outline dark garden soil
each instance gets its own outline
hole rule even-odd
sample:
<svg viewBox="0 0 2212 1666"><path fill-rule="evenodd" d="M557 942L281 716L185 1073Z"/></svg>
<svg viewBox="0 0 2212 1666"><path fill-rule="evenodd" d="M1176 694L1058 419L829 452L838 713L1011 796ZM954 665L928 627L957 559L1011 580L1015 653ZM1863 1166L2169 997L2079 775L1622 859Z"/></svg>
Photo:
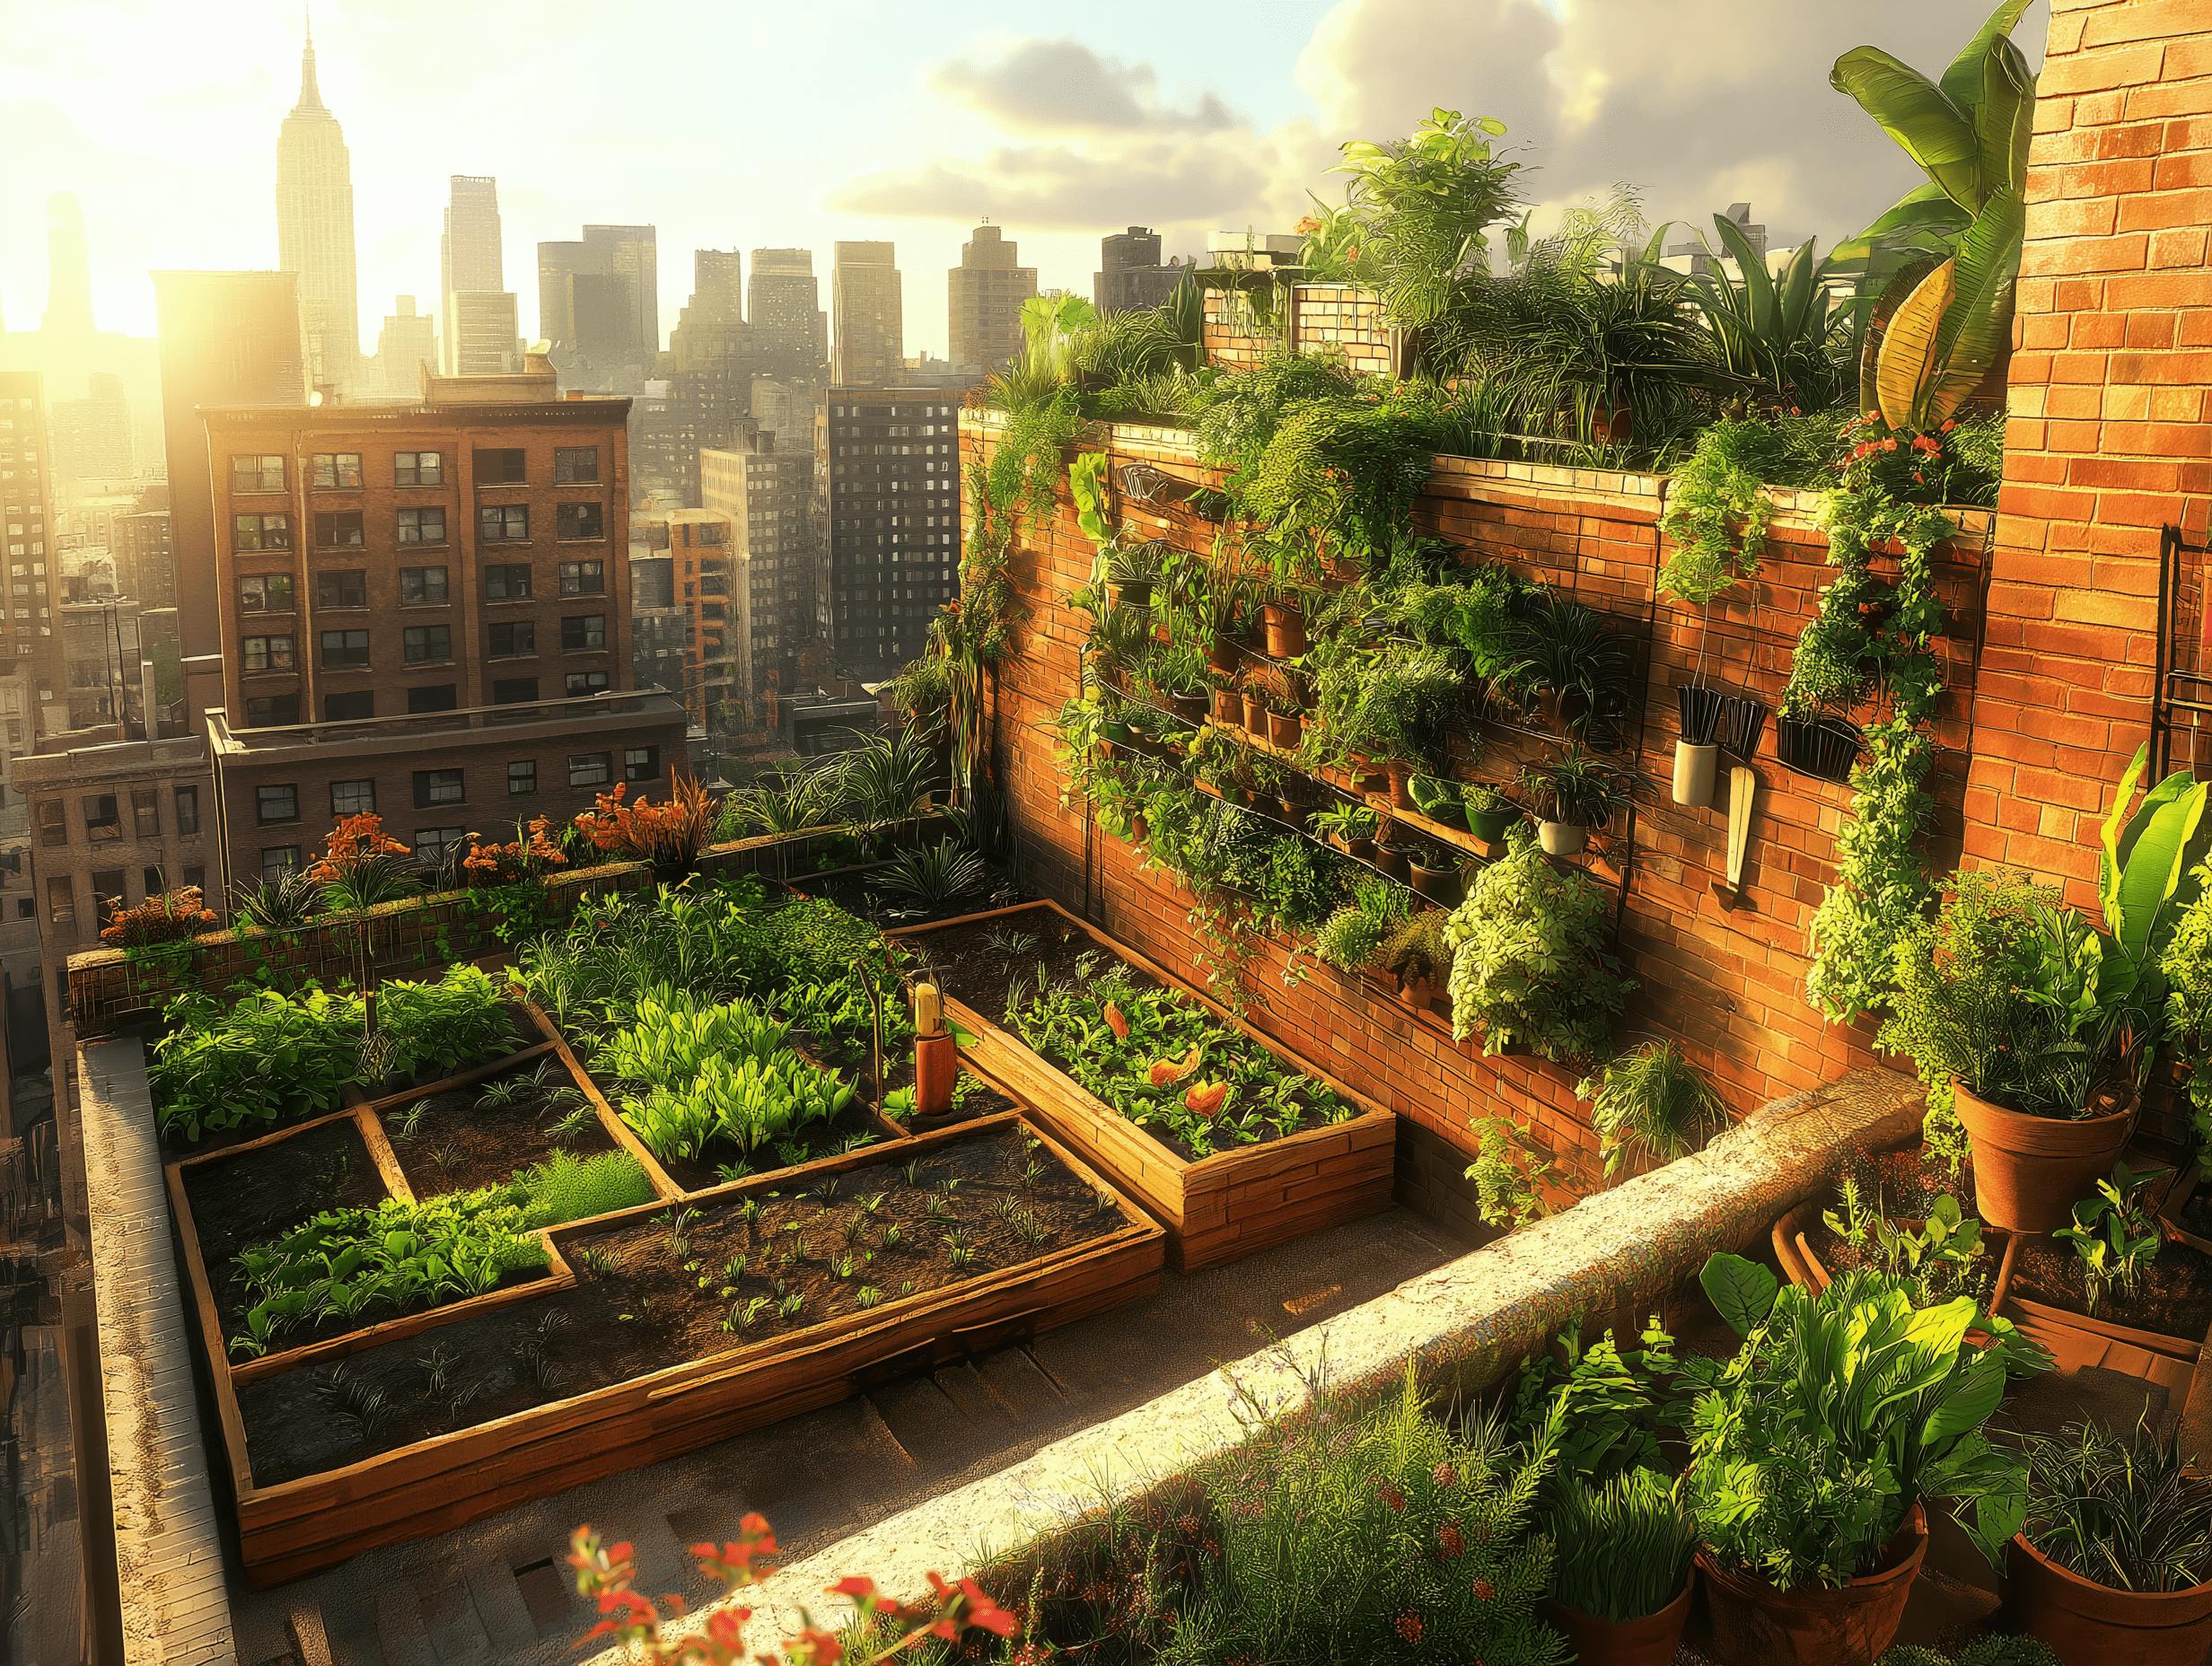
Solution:
<svg viewBox="0 0 2212 1666"><path fill-rule="evenodd" d="M733 1146L718 1143L709 1145L698 1160L659 1158L663 1168L681 1189L695 1190L838 1153L884 1139L866 1109L865 1094L828 1123L816 1123L745 1155ZM619 1114L620 1099L610 1093L610 1100Z"/></svg>
<svg viewBox="0 0 2212 1666"><path fill-rule="evenodd" d="M2095 1311L2097 1320L2195 1343L2202 1341L2212 1324L2212 1259L2183 1244L2170 1242L2164 1244L2133 1293L2113 1286L2107 1289ZM2015 1294L2077 1313L2089 1311L2079 1258L2067 1246L2023 1241L2015 1258L2013 1290Z"/></svg>
<svg viewBox="0 0 2212 1666"><path fill-rule="evenodd" d="M614 1144L554 1054L467 1086L390 1107L381 1113L385 1131L411 1188L420 1198L502 1183L561 1149L581 1159L610 1149ZM503 1105L496 1084L518 1083L514 1100ZM565 1086L573 1097L558 1096Z"/></svg>
<svg viewBox="0 0 2212 1666"><path fill-rule="evenodd" d="M808 895L830 900L849 912L886 929L926 923L1005 906L1022 899L1017 888L993 869L981 887L960 897L930 902L899 894L883 887L881 868L794 878L792 885Z"/></svg>
<svg viewBox="0 0 2212 1666"><path fill-rule="evenodd" d="M351 1119L327 1124L250 1152L182 1171L194 1227L225 1337L241 1328L243 1307L233 1299L234 1258L240 1250L284 1234L326 1208L375 1206L390 1195L356 1126Z"/></svg>
<svg viewBox="0 0 2212 1666"><path fill-rule="evenodd" d="M1154 980L1104 951L1075 924L1049 910L1040 910L954 925L900 940L918 956L915 977L934 977L944 992L986 1018L1003 1023L1008 992L1017 982L1031 992L1041 983L1077 982L1088 964L1085 956L1118 964L1140 988L1156 986Z"/></svg>
<svg viewBox="0 0 2212 1666"><path fill-rule="evenodd" d="M881 1162L824 1181L663 1209L629 1223L563 1241L577 1285L348 1355L335 1381L329 1366L310 1366L241 1387L240 1399L256 1484L268 1486L728 1350L775 1343L828 1320L864 1311L864 1287L885 1300L948 1286L1097 1239L1123 1223L1114 1204L1016 1127L1004 1126L908 1160L888 1152Z"/></svg>

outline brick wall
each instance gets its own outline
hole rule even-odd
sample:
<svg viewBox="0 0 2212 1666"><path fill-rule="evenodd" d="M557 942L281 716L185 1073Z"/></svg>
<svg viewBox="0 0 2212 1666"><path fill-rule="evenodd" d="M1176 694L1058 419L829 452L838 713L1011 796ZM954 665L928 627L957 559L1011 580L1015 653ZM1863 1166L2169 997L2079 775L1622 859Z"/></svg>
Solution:
<svg viewBox="0 0 2212 1666"><path fill-rule="evenodd" d="M1263 329L1256 329L1249 307L1222 288L1207 288L1203 294L1202 343L1207 362L1215 366L1232 367L1256 364L1281 344L1278 337Z"/></svg>
<svg viewBox="0 0 2212 1666"><path fill-rule="evenodd" d="M1642 986L1623 1030L1677 1035L1738 1114L1871 1061L1864 1031L1826 1026L1803 998L1806 926L1828 884L1849 790L1783 769L1769 722L1756 765L1760 791L1742 909L1725 909L1708 884L1725 865L1725 811L1667 802L1677 725L1674 687L1689 679L1701 643L1698 615L1655 596L1663 483L1655 477L1442 458L1417 509L1418 522L1481 559L1503 560L1611 615L1625 635L1651 644L1638 765L1654 785L1640 795L1620 949ZM1415 1019L1385 991L1320 968L1295 989L1281 986L1286 946L1274 945L1252 975L1268 1003L1254 1021L1390 1105L1401 1118L1400 1188L1409 1200L1446 1217L1462 1209L1469 1118L1501 1111L1533 1131L1585 1180L1597 1173L1595 1144L1573 1071L1518 1057L1485 1059L1427 1019ZM1190 899L1121 843L1087 826L1081 803L1065 807L1047 720L1074 689L1084 620L1060 600L1087 579L1093 551L1062 503L1054 524L1026 535L1013 565L1026 614L1001 692L999 728L1025 881L1180 971L1202 978L1205 949L1184 918ZM1785 494L1756 578L1716 606L1702 632L1708 677L1773 704L1828 570L1809 501ZM1938 714L1947 761L1936 786L1944 808L1935 858L1948 864L1957 855L1988 513L1968 510L1938 566L1951 622L1942 650L1950 689ZM1117 464L1141 459L1189 478L1199 473L1184 442L1169 430L1114 430L1107 442ZM1216 529L1182 513L1122 504L1127 522L1190 549L1207 547ZM1504 779L1517 758L1503 735L1484 757L1462 756L1459 773ZM966 417L963 444L988 445L991 418Z"/></svg>
<svg viewBox="0 0 2212 1666"><path fill-rule="evenodd" d="M2007 456L1993 557L1982 680L1975 709L1968 857L2067 881L2077 902L2093 899L2094 826L2129 757L2148 734L2157 647L2161 528L2171 524L2201 548L2212 498L2212 268L2207 266L2207 223L2212 220L2212 8L2197 0L2053 0L2031 155L2024 249L2009 379ZM2184 562L2190 595L2200 596L2201 557ZM2190 644L2183 663L2201 664L2199 644Z"/></svg>
<svg viewBox="0 0 2212 1666"><path fill-rule="evenodd" d="M1399 333L1384 322L1380 296L1374 291L1352 285L1300 284L1290 290L1290 334L1293 349L1301 352L1334 352L1350 368L1364 374L1392 374L1397 367Z"/></svg>

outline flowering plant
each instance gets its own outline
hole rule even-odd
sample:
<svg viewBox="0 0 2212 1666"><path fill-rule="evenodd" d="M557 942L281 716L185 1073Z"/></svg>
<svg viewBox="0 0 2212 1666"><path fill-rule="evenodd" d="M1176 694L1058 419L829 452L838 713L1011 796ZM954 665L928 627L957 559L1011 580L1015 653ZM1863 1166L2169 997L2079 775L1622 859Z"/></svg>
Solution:
<svg viewBox="0 0 2212 1666"><path fill-rule="evenodd" d="M611 793L597 794L594 809L577 814L574 823L597 849L651 862L663 870L680 870L691 866L713 833L717 808L695 776L672 778L669 799L656 805L641 794L635 801L628 799L627 784L617 784Z"/></svg>
<svg viewBox="0 0 2212 1666"><path fill-rule="evenodd" d="M103 943L126 948L148 946L187 939L215 926L217 916L204 906L201 888L188 886L151 896L135 908L116 907L99 935Z"/></svg>
<svg viewBox="0 0 2212 1666"><path fill-rule="evenodd" d="M734 1604L714 1610L701 1630L672 1640L663 1635L664 1624L684 1614L680 1598L666 1597L657 1603L635 1590L636 1570L628 1543L606 1546L588 1526L576 1530L568 1558L580 1593L595 1600L602 1617L581 1641L611 1638L633 1647L645 1666L778 1666L777 1654L746 1652L743 1632L752 1610ZM857 1609L855 1636L876 1636L887 1627L897 1633L889 1645L849 1655L838 1635L821 1627L803 1608L800 1631L783 1645L782 1666L875 1666L932 1639L956 1644L970 1627L1009 1639L1019 1631L1017 1616L1000 1607L969 1577L952 1583L932 1571L929 1601L905 1605L880 1593L870 1578L848 1576L826 1588L827 1593L848 1598ZM750 1513L740 1522L740 1539L718 1547L706 1542L689 1548L703 1573L733 1591L760 1583L778 1547L764 1517Z"/></svg>
<svg viewBox="0 0 2212 1666"><path fill-rule="evenodd" d="M409 855L408 846L383 832L381 816L371 811L339 818L326 838L324 853L308 870L308 878L323 884L347 881L376 857Z"/></svg>
<svg viewBox="0 0 2212 1666"><path fill-rule="evenodd" d="M567 858L550 837L550 819L541 815L525 823L517 822L514 840L486 842L473 830L467 835L467 848L461 863L461 872L470 887L514 884L540 878L548 870L566 864Z"/></svg>

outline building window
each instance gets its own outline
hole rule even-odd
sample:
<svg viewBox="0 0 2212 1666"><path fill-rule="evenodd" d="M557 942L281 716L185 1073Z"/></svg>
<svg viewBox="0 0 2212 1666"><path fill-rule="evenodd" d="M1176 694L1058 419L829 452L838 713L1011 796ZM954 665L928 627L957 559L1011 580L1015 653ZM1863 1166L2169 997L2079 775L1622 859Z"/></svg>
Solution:
<svg viewBox="0 0 2212 1666"><path fill-rule="evenodd" d="M334 512L317 512L313 518L315 546L320 548L360 548L364 543L364 517L360 510Z"/></svg>
<svg viewBox="0 0 2212 1666"><path fill-rule="evenodd" d="M372 778L333 781L329 788L330 811L335 820L359 814L374 813L376 809L375 784Z"/></svg>
<svg viewBox="0 0 2212 1666"><path fill-rule="evenodd" d="M248 636L241 639L241 669L249 673L294 670L294 636L285 635Z"/></svg>
<svg viewBox="0 0 2212 1666"><path fill-rule="evenodd" d="M324 720L330 722L342 722L370 718L374 715L374 697L372 690L358 691L327 695L324 701Z"/></svg>
<svg viewBox="0 0 2212 1666"><path fill-rule="evenodd" d="M367 607L364 570L353 569L320 572L316 574L317 607L330 609L359 609Z"/></svg>
<svg viewBox="0 0 2212 1666"><path fill-rule="evenodd" d="M537 789L537 767L534 759L509 761L506 771L507 791L510 797L534 794Z"/></svg>
<svg viewBox="0 0 2212 1666"><path fill-rule="evenodd" d="M434 685L419 685L408 688L408 712L414 714L433 713L457 709L457 685L449 682Z"/></svg>
<svg viewBox="0 0 2212 1666"><path fill-rule="evenodd" d="M131 794L135 837L141 839L157 839L162 832L158 794L154 788L132 789Z"/></svg>
<svg viewBox="0 0 2212 1666"><path fill-rule="evenodd" d="M285 488L285 459L280 454L233 455L231 464L233 492L283 492Z"/></svg>
<svg viewBox="0 0 2212 1666"><path fill-rule="evenodd" d="M452 659L451 627L446 625L406 627L403 632L403 662L409 663L442 662Z"/></svg>
<svg viewBox="0 0 2212 1666"><path fill-rule="evenodd" d="M48 914L50 923L56 925L72 925L75 914L73 881L68 875L48 876L47 882Z"/></svg>
<svg viewBox="0 0 2212 1666"><path fill-rule="evenodd" d="M565 539L598 539L604 537L603 507L596 503L564 503L557 506L557 537Z"/></svg>
<svg viewBox="0 0 2212 1666"><path fill-rule="evenodd" d="M495 679L492 684L492 697L494 705L505 705L535 702L539 697L539 679L529 678Z"/></svg>
<svg viewBox="0 0 2212 1666"><path fill-rule="evenodd" d="M563 562L559 564L559 590L562 596L605 594L604 561L596 559Z"/></svg>
<svg viewBox="0 0 2212 1666"><path fill-rule="evenodd" d="M575 788L595 788L609 785L611 779L611 754L607 752L570 754L567 760L570 787Z"/></svg>
<svg viewBox="0 0 2212 1666"><path fill-rule="evenodd" d="M565 694L571 698L604 691L610 687L609 673L601 669L585 671L573 671L566 674L564 680Z"/></svg>
<svg viewBox="0 0 2212 1666"><path fill-rule="evenodd" d="M246 702L246 724L251 728L290 725L298 722L299 697L296 693L249 697Z"/></svg>
<svg viewBox="0 0 2212 1666"><path fill-rule="evenodd" d="M256 787L256 807L258 822L262 825L298 821L298 798L296 785L262 785Z"/></svg>
<svg viewBox="0 0 2212 1666"><path fill-rule="evenodd" d="M117 795L111 794L92 794L83 795L81 801L89 840L94 843L116 842L122 837L123 830Z"/></svg>
<svg viewBox="0 0 2212 1666"><path fill-rule="evenodd" d="M530 539L528 505L488 505L479 508L479 541L487 543L526 542Z"/></svg>
<svg viewBox="0 0 2212 1666"><path fill-rule="evenodd" d="M325 670L366 669L370 662L369 631L362 630L323 631L320 636L320 663Z"/></svg>
<svg viewBox="0 0 2212 1666"><path fill-rule="evenodd" d="M479 448L473 451L472 464L475 481L479 486L494 484L518 484L526 480L525 452L520 449L497 449Z"/></svg>
<svg viewBox="0 0 2212 1666"><path fill-rule="evenodd" d="M597 483L599 479L599 454L596 447L557 448L555 454L555 483L559 484Z"/></svg>
<svg viewBox="0 0 2212 1666"><path fill-rule="evenodd" d="M416 857L423 863L434 865L443 863L461 846L466 837L465 830L459 826L423 828L414 834L413 847Z"/></svg>
<svg viewBox="0 0 2212 1666"><path fill-rule="evenodd" d="M66 805L62 800L41 800L37 806L37 816L40 830L40 843L46 846L65 846L69 843Z"/></svg>
<svg viewBox="0 0 2212 1666"><path fill-rule="evenodd" d="M485 593L487 602L529 599L532 594L532 568L527 564L494 564L484 568Z"/></svg>
<svg viewBox="0 0 2212 1666"><path fill-rule="evenodd" d="M448 568L442 566L401 567L399 574L401 603L408 605L445 605L448 601Z"/></svg>
<svg viewBox="0 0 2212 1666"><path fill-rule="evenodd" d="M239 608L241 613L292 613L294 609L294 577L290 574L245 574L238 580Z"/></svg>
<svg viewBox="0 0 2212 1666"><path fill-rule="evenodd" d="M394 455L395 485L400 487L438 487L443 485L443 453L431 452L399 452Z"/></svg>
<svg viewBox="0 0 2212 1666"><path fill-rule="evenodd" d="M358 489L363 483L360 453L313 453L311 464L311 489Z"/></svg>
<svg viewBox="0 0 2212 1666"><path fill-rule="evenodd" d="M585 616L569 616L562 618L562 646L564 651L581 651L600 650L605 648L605 615L595 614Z"/></svg>
<svg viewBox="0 0 2212 1666"><path fill-rule="evenodd" d="M125 872L119 869L94 870L90 876L92 893L100 924L103 926L110 921L115 912L127 904L127 885Z"/></svg>
<svg viewBox="0 0 2212 1666"><path fill-rule="evenodd" d="M265 878L279 878L299 866L300 848L297 845L281 845L263 847L261 871Z"/></svg>
<svg viewBox="0 0 2212 1666"><path fill-rule="evenodd" d="M186 887L204 890L205 881L205 868L201 864L185 864L183 871L183 880Z"/></svg>
<svg viewBox="0 0 2212 1666"><path fill-rule="evenodd" d="M198 791L197 785L179 785L172 790L177 833L181 836L196 836L200 830Z"/></svg>
<svg viewBox="0 0 2212 1666"><path fill-rule="evenodd" d="M624 779L630 783L649 782L657 779L660 772L657 746L627 748L624 754Z"/></svg>
<svg viewBox="0 0 2212 1666"><path fill-rule="evenodd" d="M289 550L293 548L289 513L240 513L233 516L233 550L238 553L250 553L268 550Z"/></svg>
<svg viewBox="0 0 2212 1666"><path fill-rule="evenodd" d="M522 620L511 622L494 622L489 627L489 655L493 658L509 658L532 654L536 652L534 639L534 621Z"/></svg>
<svg viewBox="0 0 2212 1666"><path fill-rule="evenodd" d="M417 809L461 803L464 797L463 772L459 769L415 770L412 776L414 804Z"/></svg>
<svg viewBox="0 0 2212 1666"><path fill-rule="evenodd" d="M427 507L402 507L396 512L396 540L400 545L443 546L447 541L446 515L443 506Z"/></svg>

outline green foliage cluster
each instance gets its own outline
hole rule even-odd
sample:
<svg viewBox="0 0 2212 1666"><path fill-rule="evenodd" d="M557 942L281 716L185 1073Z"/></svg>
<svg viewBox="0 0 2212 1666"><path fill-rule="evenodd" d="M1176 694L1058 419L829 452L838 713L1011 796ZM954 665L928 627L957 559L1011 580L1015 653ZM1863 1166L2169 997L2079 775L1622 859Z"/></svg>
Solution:
<svg viewBox="0 0 2212 1666"><path fill-rule="evenodd" d="M1579 1613L1619 1623L1658 1613L1686 1589L1698 1539L1698 1527L1670 1478L1651 1469L1635 1468L1594 1485L1571 1477L1564 1479L1549 1504L1547 1524L1558 1550L1551 1593L1554 1600Z"/></svg>
<svg viewBox="0 0 2212 1666"><path fill-rule="evenodd" d="M2023 1532L2039 1551L2087 1581L2108 1589L2142 1592L2184 1591L2212 1579L2212 1483L2203 1476L2195 1455L2185 1450L2179 1423L2162 1435L2146 1426L2123 1433L2084 1423L2026 1440L2030 1496Z"/></svg>
<svg viewBox="0 0 2212 1666"><path fill-rule="evenodd" d="M1578 1084L1577 1094L1592 1102L1592 1119L1609 1176L1617 1173L1626 1160L1640 1155L1663 1163L1684 1156L1726 1126L1726 1115L1718 1095L1672 1039L1652 1039L1616 1057Z"/></svg>
<svg viewBox="0 0 2212 1666"><path fill-rule="evenodd" d="M505 1190L521 1209L524 1221L534 1229L586 1219L654 1201L656 1194L640 1162L626 1150L611 1149L580 1157L571 1152L556 1149L545 1160L521 1171L508 1182Z"/></svg>
<svg viewBox="0 0 2212 1666"><path fill-rule="evenodd" d="M434 981L387 980L376 988L374 1003L385 1076L401 1078L431 1072L444 1075L483 1061L515 1045L514 1008L504 986L478 967L466 962L452 966Z"/></svg>
<svg viewBox="0 0 2212 1666"><path fill-rule="evenodd" d="M191 1144L212 1134L272 1126L287 1115L312 1115L337 1109L359 1069L364 1009L359 997L312 987L294 996L268 990L247 993L229 1005L204 994L180 995L164 1009L164 1033L154 1041L147 1071L162 1132L171 1140Z"/></svg>
<svg viewBox="0 0 2212 1666"><path fill-rule="evenodd" d="M1611 1029L1633 983L1623 977L1611 948L1611 895L1579 870L1553 865L1524 826L1509 831L1507 855L1480 870L1446 929L1453 957L1451 977L1453 1034L1462 1040L1481 1031L1486 1056L1521 1046L1547 1059L1561 1062L1602 1055L1608 1048Z"/></svg>

